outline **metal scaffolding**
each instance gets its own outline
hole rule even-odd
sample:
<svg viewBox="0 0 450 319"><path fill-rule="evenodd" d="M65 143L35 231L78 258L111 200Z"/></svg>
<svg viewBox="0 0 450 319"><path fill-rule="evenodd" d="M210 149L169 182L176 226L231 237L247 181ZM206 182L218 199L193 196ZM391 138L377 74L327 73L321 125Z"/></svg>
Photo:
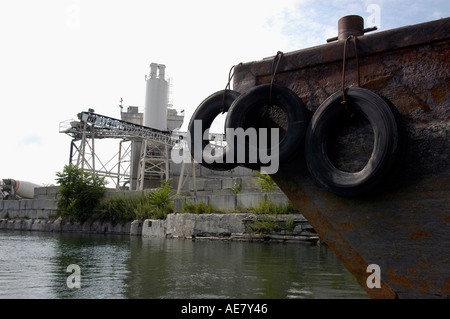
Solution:
<svg viewBox="0 0 450 319"><path fill-rule="evenodd" d="M180 139L169 131L162 131L98 114L91 112L80 112L78 116L78 121L73 120L61 122L59 132L64 133L72 137L69 162L77 167L106 178L114 184L116 189L123 189L129 182L129 189L143 190L145 179L169 179L169 151ZM102 139L120 139L119 146L117 153L107 160L101 158L95 148L96 140ZM134 164L139 153L137 172ZM136 175L138 180L133 181Z"/></svg>

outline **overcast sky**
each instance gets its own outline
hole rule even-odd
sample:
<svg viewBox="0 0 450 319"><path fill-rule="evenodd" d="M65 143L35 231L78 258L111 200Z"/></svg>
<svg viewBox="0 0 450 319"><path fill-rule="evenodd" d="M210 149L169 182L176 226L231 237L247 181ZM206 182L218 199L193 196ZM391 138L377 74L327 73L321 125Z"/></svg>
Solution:
<svg viewBox="0 0 450 319"><path fill-rule="evenodd" d="M120 118L120 97L125 105L143 106L145 94L145 76L152 62L166 65L166 73L171 77L172 89L171 99L175 108L185 110L187 123L198 104L209 95L225 87L229 69L240 62L249 62L275 55L277 51L288 52L326 43L326 39L337 35L337 20L344 15L355 14L365 17L366 27L377 25L380 31L450 16L450 0L415 0L338 0L328 1L306 0L229 0L225 1L169 0L160 1L140 0L0 0L0 127L1 131L0 178L12 178L42 184L55 184L55 174L68 164L71 137L59 133L59 122L75 118L78 112L92 108L98 113Z"/></svg>

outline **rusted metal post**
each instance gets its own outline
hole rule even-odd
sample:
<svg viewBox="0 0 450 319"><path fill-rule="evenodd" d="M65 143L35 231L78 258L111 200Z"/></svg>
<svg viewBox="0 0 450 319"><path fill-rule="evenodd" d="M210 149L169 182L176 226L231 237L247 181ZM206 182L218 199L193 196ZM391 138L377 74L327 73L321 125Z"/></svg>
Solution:
<svg viewBox="0 0 450 319"><path fill-rule="evenodd" d="M342 18L338 20L338 40L345 40L350 36L359 36L364 34L364 19L360 16L354 15L351 15L343 17Z"/></svg>
<svg viewBox="0 0 450 319"><path fill-rule="evenodd" d="M355 15L349 15L343 17L338 20L338 36L333 38L327 39L327 42L346 40L350 36L359 36L363 35L368 32L372 31L377 30L377 27L373 27L364 29L364 20L361 16Z"/></svg>

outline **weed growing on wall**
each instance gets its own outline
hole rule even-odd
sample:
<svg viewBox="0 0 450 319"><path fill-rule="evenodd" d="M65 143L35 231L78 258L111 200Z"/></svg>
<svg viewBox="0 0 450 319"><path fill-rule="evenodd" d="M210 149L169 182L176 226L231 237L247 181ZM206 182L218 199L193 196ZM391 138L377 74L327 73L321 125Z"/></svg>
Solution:
<svg viewBox="0 0 450 319"><path fill-rule="evenodd" d="M278 189L278 186L268 174L263 174L257 171L254 171L257 176L256 181L262 192L270 192Z"/></svg>

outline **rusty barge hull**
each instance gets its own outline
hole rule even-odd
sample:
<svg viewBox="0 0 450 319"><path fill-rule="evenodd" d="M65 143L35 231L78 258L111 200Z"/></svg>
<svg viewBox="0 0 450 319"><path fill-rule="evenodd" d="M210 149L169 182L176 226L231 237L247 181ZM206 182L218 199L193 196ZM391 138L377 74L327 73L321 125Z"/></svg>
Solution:
<svg viewBox="0 0 450 319"><path fill-rule="evenodd" d="M281 163L279 171L272 176L281 189L303 214L325 242L331 247L343 263L372 298L450 298L450 208L448 147L449 143L450 69L450 17L421 24L360 36L357 40L361 87L370 90L390 100L399 112L405 129L406 141L403 158L393 174L368 195L351 198L334 195L318 185L309 172L302 152L289 162ZM274 83L288 87L297 94L312 113L330 96L341 89L344 40L284 54L279 64ZM236 69L233 85L235 90L242 93L254 87L271 81L274 57L258 61L245 63ZM357 86L355 51L353 45L348 45L347 50L345 87ZM380 266L381 288L368 288L367 281L369 275L367 267L372 264ZM357 155L349 154L348 160Z"/></svg>

